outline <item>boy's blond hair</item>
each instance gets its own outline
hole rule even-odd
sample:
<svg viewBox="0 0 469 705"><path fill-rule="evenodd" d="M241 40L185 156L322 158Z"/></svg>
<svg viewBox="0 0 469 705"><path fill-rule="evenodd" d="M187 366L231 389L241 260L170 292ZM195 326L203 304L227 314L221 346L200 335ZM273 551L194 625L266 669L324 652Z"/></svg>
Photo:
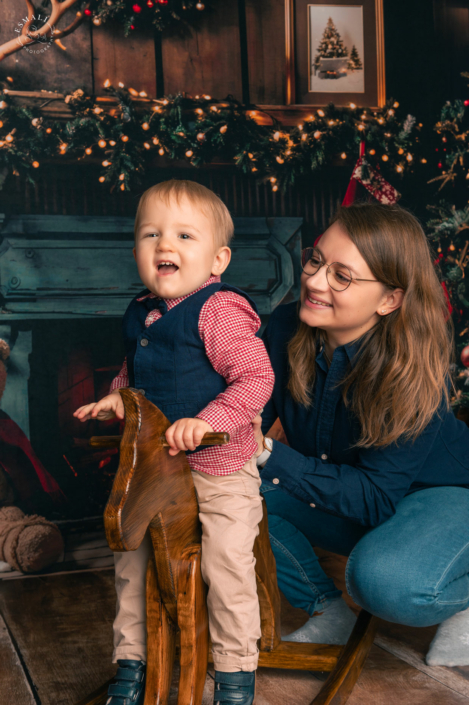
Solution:
<svg viewBox="0 0 469 705"><path fill-rule="evenodd" d="M194 205L199 207L214 223L215 239L215 245L219 247L228 246L234 234L234 223L226 206L214 192L202 185L193 181L172 179L152 186L142 194L138 205L134 227L134 235L136 236L140 221L142 210L150 198L157 197L163 199L167 204L173 197L178 203L181 197L185 197Z"/></svg>

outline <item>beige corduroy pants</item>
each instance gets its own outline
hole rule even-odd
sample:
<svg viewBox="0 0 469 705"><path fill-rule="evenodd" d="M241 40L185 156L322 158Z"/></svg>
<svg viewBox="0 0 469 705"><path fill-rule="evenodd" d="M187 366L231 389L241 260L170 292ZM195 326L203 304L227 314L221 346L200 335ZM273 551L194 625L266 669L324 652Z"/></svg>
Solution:
<svg viewBox="0 0 469 705"><path fill-rule="evenodd" d="M262 499L258 490L261 483L255 461L251 459L237 472L222 476L217 476L197 471L191 471L199 502L199 515L202 526L202 575L208 587L207 603L215 669L224 672L251 671L257 668L258 655L257 642L261 635L259 606L257 594L253 548L262 516ZM120 659L133 659L146 661L145 583L147 563L152 549L148 534L137 551L115 553L115 575L117 598L117 607L114 625L114 644L113 663Z"/></svg>

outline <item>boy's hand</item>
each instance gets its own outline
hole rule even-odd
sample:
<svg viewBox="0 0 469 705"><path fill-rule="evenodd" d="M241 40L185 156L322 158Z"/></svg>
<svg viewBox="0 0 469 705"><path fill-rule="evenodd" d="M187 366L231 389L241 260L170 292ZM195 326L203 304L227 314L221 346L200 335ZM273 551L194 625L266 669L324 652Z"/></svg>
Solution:
<svg viewBox="0 0 469 705"><path fill-rule="evenodd" d="M113 392L98 402L85 405L76 410L72 415L83 422L89 419L108 420L116 417L121 420L124 419L124 407L121 395L117 392Z"/></svg>
<svg viewBox="0 0 469 705"><path fill-rule="evenodd" d="M169 453L172 457L180 451L193 450L199 445L206 432L213 432L213 428L206 422L201 419L195 418L182 418L171 425L166 432L166 440L170 446Z"/></svg>

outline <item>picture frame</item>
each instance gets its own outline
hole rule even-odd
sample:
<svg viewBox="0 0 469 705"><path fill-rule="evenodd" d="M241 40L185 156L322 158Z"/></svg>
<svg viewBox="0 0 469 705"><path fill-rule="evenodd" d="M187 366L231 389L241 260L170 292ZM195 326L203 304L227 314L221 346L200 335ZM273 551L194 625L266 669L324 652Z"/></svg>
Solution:
<svg viewBox="0 0 469 705"><path fill-rule="evenodd" d="M323 106L331 102L340 108L353 104L375 109L385 105L385 72L383 0L285 0L286 96L286 106L299 109L309 106Z"/></svg>

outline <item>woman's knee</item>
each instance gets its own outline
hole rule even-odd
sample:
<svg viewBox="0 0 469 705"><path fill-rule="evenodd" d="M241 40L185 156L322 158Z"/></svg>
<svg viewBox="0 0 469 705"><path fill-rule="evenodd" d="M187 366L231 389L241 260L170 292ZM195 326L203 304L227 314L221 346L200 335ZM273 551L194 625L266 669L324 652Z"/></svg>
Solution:
<svg viewBox="0 0 469 705"><path fill-rule="evenodd" d="M418 569L413 570L410 566L399 564L399 552L377 553L362 540L357 545L350 555L346 570L346 583L348 593L356 603L374 615L391 622L420 627L440 623L441 608L439 601L439 593L436 586L427 583L425 574Z"/></svg>
<svg viewBox="0 0 469 705"><path fill-rule="evenodd" d="M370 612L387 620L412 626L428 626L439 623L469 604L469 537L467 529L467 511L461 512L455 501L457 488L444 487L424 490L408 496L401 501L394 517L368 533L359 541L350 555L347 567L347 587L353 599ZM460 503L466 507L469 500L469 493L465 490ZM439 517L439 528L435 533L434 516Z"/></svg>

